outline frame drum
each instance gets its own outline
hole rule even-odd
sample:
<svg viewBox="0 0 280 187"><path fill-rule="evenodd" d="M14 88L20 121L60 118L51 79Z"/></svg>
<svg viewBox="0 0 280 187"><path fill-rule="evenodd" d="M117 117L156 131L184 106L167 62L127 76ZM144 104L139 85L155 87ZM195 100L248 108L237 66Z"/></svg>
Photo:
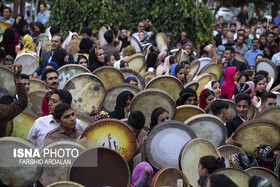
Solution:
<svg viewBox="0 0 280 187"><path fill-rule="evenodd" d="M109 87L119 83L124 83L125 80L124 76L121 72L121 71L116 68L108 66L102 66L104 67L100 67L93 71L93 75L96 75L102 82L105 88L105 89L109 88Z"/></svg>
<svg viewBox="0 0 280 187"><path fill-rule="evenodd" d="M239 62L245 63L247 68L249 68L248 62L246 61L244 57L236 53L235 52L235 56L236 60L241 61Z"/></svg>
<svg viewBox="0 0 280 187"><path fill-rule="evenodd" d="M83 73L74 76L67 81L63 89L70 92L71 93L73 98L72 105L73 109L77 111L82 112L87 114L91 113L93 108L97 109L98 108L99 108L103 101L105 96L105 89L103 84L101 80L97 77L96 76L89 73Z"/></svg>
<svg viewBox="0 0 280 187"><path fill-rule="evenodd" d="M248 186L248 182L250 177L250 175L243 171L238 169L232 168L224 168L216 171L209 176L208 177L205 182L204 185L204 187L206 187L206 185L211 176L218 174L223 174L225 175L233 181L237 186L242 187Z"/></svg>
<svg viewBox="0 0 280 187"><path fill-rule="evenodd" d="M258 61L257 61L255 65L255 69L256 73L261 70L264 70L268 72L270 77L274 77L275 82L278 77L278 73L277 68L274 63L270 60L266 58L263 58Z"/></svg>
<svg viewBox="0 0 280 187"><path fill-rule="evenodd" d="M74 158L72 154L68 154L70 155L62 158L57 155L50 155L48 154L47 156L43 158L44 160L51 159L60 159L70 161L71 159L71 164L65 163L67 164L48 164L50 165L44 164L43 167L43 172L40 179L39 180L42 185L45 186L49 185L55 182L62 181L67 181L68 175L70 168L71 165L76 157ZM81 154L85 149L84 147L77 143L72 141L56 141L58 142L51 143L44 147L44 149L57 150L61 149L66 150L66 149L73 150L78 150L76 151L75 151L75 157L76 155L76 153ZM43 155L43 151L41 151L42 156Z"/></svg>
<svg viewBox="0 0 280 187"><path fill-rule="evenodd" d="M30 111L35 114L38 115L42 114L42 102L44 97L48 91L49 90L41 89L37 89L39 90L34 90L28 93L27 98L28 96L28 105L26 109L26 110Z"/></svg>
<svg viewBox="0 0 280 187"><path fill-rule="evenodd" d="M74 111L74 112L76 116L76 118L80 120L85 130L89 125L90 125L96 121L88 115L77 111Z"/></svg>
<svg viewBox="0 0 280 187"><path fill-rule="evenodd" d="M195 79L193 78L197 75L199 68L200 70L200 62L197 58L197 60L194 60L190 65L190 72L189 73L193 76L189 79L191 80Z"/></svg>
<svg viewBox="0 0 280 187"><path fill-rule="evenodd" d="M136 149L136 138L134 133L130 127L125 123L119 120L110 118L105 119L99 120L94 123L86 128L81 137L82 138L86 137L89 140L86 144L86 148L92 147L96 147L100 146L109 148L116 151L123 156L126 161L128 161L134 156Z"/></svg>
<svg viewBox="0 0 280 187"><path fill-rule="evenodd" d="M280 146L280 125L277 123L271 120L263 119L255 119L244 123L237 128L234 133L233 139L239 143L242 144L242 150L246 153L254 153L255 148L259 146L261 144L269 145L274 149Z"/></svg>
<svg viewBox="0 0 280 187"><path fill-rule="evenodd" d="M191 187L188 180L184 174L179 169L170 167L168 168L164 168L157 172L152 181L150 187L154 187L171 186L189 187Z"/></svg>
<svg viewBox="0 0 280 187"><path fill-rule="evenodd" d="M62 89L68 80L72 77L79 74L84 73L91 73L88 69L80 65L74 64L68 64L61 67L57 70L58 72L59 84L58 89Z"/></svg>
<svg viewBox="0 0 280 187"><path fill-rule="evenodd" d="M128 67L133 69L137 71L138 72L140 72L146 63L144 55L140 54L134 54L132 55L125 59L125 60L128 64Z"/></svg>
<svg viewBox="0 0 280 187"><path fill-rule="evenodd" d="M142 77L144 78L145 82L145 84L148 84L151 80L157 76L154 72L148 71L144 73Z"/></svg>
<svg viewBox="0 0 280 187"><path fill-rule="evenodd" d="M156 42L159 52L161 52L165 50L167 51L168 50L167 43L167 39L164 33L158 33L156 36Z"/></svg>
<svg viewBox="0 0 280 187"><path fill-rule="evenodd" d="M227 135L227 130L222 121L217 117L213 115L209 114L198 114L186 120L184 123L190 126L196 134L198 138L204 138L208 140L212 143L217 147L222 145L225 143Z"/></svg>
<svg viewBox="0 0 280 187"><path fill-rule="evenodd" d="M223 146L218 147L218 149L221 155L221 157L224 157L225 158L225 162L226 168L229 168L230 167L230 163L229 161L232 155L238 153L246 154L245 153L241 148L240 148L236 146L232 145L221 145Z"/></svg>
<svg viewBox="0 0 280 187"><path fill-rule="evenodd" d="M176 111L176 104L174 100L171 95L164 91L159 89L146 89L148 90L144 90L140 91L137 95L135 95L131 102L130 109L132 111L140 110L144 115L145 117L145 126L146 128L150 128L150 121L153 110L159 107L162 107L169 111L169 116L171 120L174 118Z"/></svg>
<svg viewBox="0 0 280 187"><path fill-rule="evenodd" d="M19 55L18 55L14 61L14 64L18 64L21 63L22 65L22 73L29 75L33 73L35 73L33 72L37 69L38 65L38 62L36 58L32 55L28 53L23 53Z"/></svg>
<svg viewBox="0 0 280 187"><path fill-rule="evenodd" d="M272 182L272 186L277 187L275 186L280 186L280 184L278 178L276 174L270 170L262 167L252 167L245 170L245 172L249 174L251 176L256 176L267 179L268 180L271 182Z"/></svg>
<svg viewBox="0 0 280 187"><path fill-rule="evenodd" d="M143 53L144 52L139 42L135 37L131 36L129 37L131 37L130 41L131 45L133 45L135 47L136 53Z"/></svg>
<svg viewBox="0 0 280 187"><path fill-rule="evenodd" d="M212 80L210 79L212 79L210 74L208 73L204 73L200 75L195 78L195 79L198 83L199 85L197 91L196 89L198 99L200 95L206 84Z"/></svg>
<svg viewBox="0 0 280 187"><path fill-rule="evenodd" d="M45 82L41 80L36 78L30 77L30 88L29 92L31 92L36 89L47 89L46 83Z"/></svg>
<svg viewBox="0 0 280 187"><path fill-rule="evenodd" d="M0 85L1 85L8 90L11 95L15 95L16 93L16 86L14 80L13 82L14 78L12 72L12 70L8 68L0 66Z"/></svg>
<svg viewBox="0 0 280 187"><path fill-rule="evenodd" d="M0 167L0 179L3 184L9 186L31 186L38 180L42 173L42 167L36 164L20 164L19 159L20 161L20 158L15 156L14 150L24 149L33 150L34 152L35 148L34 145L33 145L29 142L25 140L20 138L10 137L3 137L1 138L0 139L0 150L1 154L0 161L1 166ZM21 157L22 160L33 159L40 159L37 157L31 157L27 156L25 157Z"/></svg>
<svg viewBox="0 0 280 187"><path fill-rule="evenodd" d="M134 96L140 91L139 87L137 87L133 85L125 83L121 83L112 86L107 89L106 90L106 94L102 105L103 105L105 111L110 112L114 111L116 104L116 102L118 94L124 91L130 91Z"/></svg>
<svg viewBox="0 0 280 187"><path fill-rule="evenodd" d="M120 70L123 74L125 78L125 79L132 76L136 78L138 82L138 86L142 91L145 87L145 81L143 77L141 76L139 72L131 68L121 68Z"/></svg>
<svg viewBox="0 0 280 187"><path fill-rule="evenodd" d="M175 101L179 98L179 95L180 93L184 88L180 80L177 78L173 76L167 75L164 75L157 77L152 80L146 85L145 89L154 88L160 89L167 92L172 96Z"/></svg>
<svg viewBox="0 0 280 187"><path fill-rule="evenodd" d="M217 80L219 80L222 75L222 71L220 66L219 65L215 63L212 63L207 65L198 73L201 74L207 72L211 72L215 75L216 75Z"/></svg>
<svg viewBox="0 0 280 187"><path fill-rule="evenodd" d="M26 140L29 133L29 132L38 116L28 111L24 111L18 115L12 120L13 122L13 131L11 135L11 136L21 138Z"/></svg>
<svg viewBox="0 0 280 187"><path fill-rule="evenodd" d="M110 149L102 147L92 148L88 149L79 155L74 162L71 167L68 177L69 180L76 182L85 186L101 186L117 186L124 187L129 186L130 180L130 172L127 163L122 156L118 153ZM95 167L92 166L95 165Z"/></svg>
<svg viewBox="0 0 280 187"><path fill-rule="evenodd" d="M4 87L0 85L0 97L1 97L5 95L11 95L8 90Z"/></svg>
<svg viewBox="0 0 280 187"><path fill-rule="evenodd" d="M211 58L207 57L204 57L197 59L200 63L199 70L198 68L198 73L206 66L209 64L213 64L213 62ZM194 60L192 63L193 63L196 61Z"/></svg>
<svg viewBox="0 0 280 187"><path fill-rule="evenodd" d="M196 185L199 178L197 170L197 168L200 158L207 155L212 155L216 157L220 157L220 154L216 146L207 140L202 138L197 138L193 140L192 140L184 145L180 153L179 161L179 165L180 169L185 175L188 179L191 185L194 186Z"/></svg>
<svg viewBox="0 0 280 187"><path fill-rule="evenodd" d="M48 34L42 33L36 38L36 44L41 41L42 42L48 41L49 39L49 38Z"/></svg>
<svg viewBox="0 0 280 187"><path fill-rule="evenodd" d="M61 182L56 182L49 185L46 187L86 187L82 185L74 182L68 181L59 181Z"/></svg>
<svg viewBox="0 0 280 187"><path fill-rule="evenodd" d="M166 121L155 126L149 134L147 139L145 143L145 152L148 160L155 168L160 169L167 167L174 167L178 168L178 160L182 147L188 142L193 139L197 137L194 131L183 123L178 121Z"/></svg>
<svg viewBox="0 0 280 187"><path fill-rule="evenodd" d="M273 122L279 123L280 121L280 116L279 114L280 110L280 106L272 106L267 108L266 108L260 112L259 113L255 118L256 119L267 119L275 121Z"/></svg>
<svg viewBox="0 0 280 187"><path fill-rule="evenodd" d="M174 120L175 120L179 121L184 122L188 119L196 115L201 114L205 114L204 110L197 106L191 105L181 105L176 108L176 114L174 118Z"/></svg>
<svg viewBox="0 0 280 187"><path fill-rule="evenodd" d="M192 90L197 91L198 87L199 87L199 83L197 81L193 80L184 85L184 88L188 87L194 89Z"/></svg>

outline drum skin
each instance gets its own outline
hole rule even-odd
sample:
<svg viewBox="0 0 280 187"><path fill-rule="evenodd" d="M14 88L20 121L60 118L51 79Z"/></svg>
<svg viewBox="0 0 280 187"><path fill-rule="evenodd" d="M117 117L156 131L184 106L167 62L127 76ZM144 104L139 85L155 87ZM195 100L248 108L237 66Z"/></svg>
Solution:
<svg viewBox="0 0 280 187"><path fill-rule="evenodd" d="M88 115L87 114L76 111L74 111L75 114L77 119L79 119L83 125L84 129L85 129L90 125L96 121Z"/></svg>
<svg viewBox="0 0 280 187"><path fill-rule="evenodd" d="M1 182L5 185L16 186L31 186L38 180L42 173L42 167L38 165L34 164L33 165L27 164L19 164L19 157L15 158L13 149L18 150L19 148L24 149L33 150L35 149L34 145L24 139L12 137L3 137L1 138L0 139L0 150L1 154L0 161L1 165L0 174L0 178ZM25 159L37 158L39 157L30 157L26 156L28 157L23 157L25 161Z"/></svg>
<svg viewBox="0 0 280 187"><path fill-rule="evenodd" d="M24 140L27 139L29 132L33 125L35 121L38 117L37 115L25 110L26 111L24 111L18 115L12 120L13 122L13 131L11 135L11 136L24 139Z"/></svg>
<svg viewBox="0 0 280 187"><path fill-rule="evenodd" d="M0 85L1 85L8 90L10 94L14 96L16 93L16 86L14 81L11 80L14 80L13 73L12 75L12 70L5 67L0 66Z"/></svg>
<svg viewBox="0 0 280 187"><path fill-rule="evenodd" d="M280 184L278 178L276 174L270 170L262 167L252 167L245 170L245 172L249 174L251 176L256 176L260 177L265 178L272 182L272 186L280 186Z"/></svg>
<svg viewBox="0 0 280 187"><path fill-rule="evenodd" d="M166 121L156 125L149 134L149 135L145 143L145 152L148 160L155 168L160 169L167 167L174 167L178 168L178 160L182 147L188 142L193 139L197 137L193 130L182 122L174 121Z"/></svg>
<svg viewBox="0 0 280 187"><path fill-rule="evenodd" d="M280 106L272 106L264 109L260 112L258 114L255 118L258 119L264 119L273 120L274 122L279 123L280 121L280 114L279 116L280 110Z"/></svg>
<svg viewBox="0 0 280 187"><path fill-rule="evenodd" d="M143 74L144 81L145 79L145 84L147 85L152 79L156 77L156 74L154 72L148 71Z"/></svg>
<svg viewBox="0 0 280 187"><path fill-rule="evenodd" d="M224 157L225 158L225 162L226 168L230 167L230 163L229 162L230 158L233 154L240 153L245 154L245 152L240 148L236 146L232 145L228 145L230 144L226 145L223 145L219 147L218 148L219 151L221 155L221 157Z"/></svg>
<svg viewBox="0 0 280 187"><path fill-rule="evenodd" d="M74 76L67 81L63 89L70 92L72 95L73 100L72 101L72 106L74 110L82 112L87 114L91 113L94 108L96 109L99 108L102 103L104 99L105 94L105 90L104 86L102 82L99 78L94 75L87 73L82 73L84 74L79 74L75 76Z"/></svg>
<svg viewBox="0 0 280 187"><path fill-rule="evenodd" d="M102 147L92 148L88 149L78 156L72 165L69 173L68 180L78 183L85 186L92 186L94 183L94 186L116 186L125 187L129 185L130 181L130 172L127 163L120 154L110 149ZM88 167L84 166L85 167L79 167L82 165L88 165ZM95 167L89 165L96 165ZM90 178L89 176L90 173Z"/></svg>
<svg viewBox="0 0 280 187"><path fill-rule="evenodd" d="M125 79L123 74L116 68L108 66L104 66L106 67L100 67L95 70L94 70L93 74L97 76L102 82L104 85L105 89L106 89L116 84L120 83L124 83Z"/></svg>
<svg viewBox="0 0 280 187"><path fill-rule="evenodd" d="M188 87L193 89L195 91L198 89L199 85L197 81L193 80L184 85L184 88Z"/></svg>
<svg viewBox="0 0 280 187"><path fill-rule="evenodd" d="M126 161L128 161L134 156L136 149L136 139L135 135L130 127L125 123L120 120L109 118L105 119L99 120L94 123L86 128L81 137L82 138L86 137L88 140L85 146L87 148L92 147L96 147L100 146L109 148L116 151L123 156Z"/></svg>
<svg viewBox="0 0 280 187"><path fill-rule="evenodd" d="M68 175L71 165L67 164L57 164L55 165L43 165L43 172L39 180L40 182L43 186L47 186L55 182L64 181L68 180ZM54 150L65 149L63 150L69 149L74 150L72 149L77 149L80 155L85 149L85 148L79 144L75 142L69 141L58 141L49 144L44 147L44 149L50 149ZM49 156L51 155L46 155L48 156L43 158L44 159L61 159L57 156L52 155L52 157ZM75 158L70 155L72 154L69 154L70 156L66 158L72 161L71 162L72 164ZM43 155L42 150L41 153Z"/></svg>
<svg viewBox="0 0 280 187"><path fill-rule="evenodd" d="M199 99L200 94L204 88L207 83L211 81L211 75L206 73L207 74L199 75L198 78L197 76L195 80L199 83L199 86L196 92L197 92L197 96Z"/></svg>
<svg viewBox="0 0 280 187"><path fill-rule="evenodd" d="M18 55L14 61L14 64L20 64L18 63L22 64L22 73L29 75L33 73L34 73L38 66L38 62L36 58L31 54L27 53L23 53L19 55Z"/></svg>
<svg viewBox="0 0 280 187"><path fill-rule="evenodd" d="M180 169L185 175L188 179L191 185L194 186L197 184L197 181L199 177L198 174L197 169L200 158L207 155L212 155L216 157L220 157L220 154L216 147L212 143L205 139L201 138L196 138L185 144L180 153L179 161L179 165Z"/></svg>
<svg viewBox="0 0 280 187"><path fill-rule="evenodd" d="M178 183L180 179L182 182L182 187L190 187L189 181L188 180L184 174L179 169L170 167L168 168L164 168L157 172L152 181L150 187L154 187L169 186L178 186Z"/></svg>
<svg viewBox="0 0 280 187"><path fill-rule="evenodd" d="M199 73L200 74L206 72L211 72L215 74L217 78L217 80L219 80L222 74L222 72L221 68L218 64L214 63L213 64L209 64L207 65L202 69L201 70Z"/></svg>
<svg viewBox="0 0 280 187"><path fill-rule="evenodd" d="M189 72L192 76L190 80L193 80L196 75L197 75L198 71L200 68L200 62L197 60L193 61L190 65L190 72Z"/></svg>
<svg viewBox="0 0 280 187"><path fill-rule="evenodd" d="M27 98L28 96L28 105L26 109L26 110L30 111L35 114L39 116L41 113L42 115L42 102L44 97L48 91L49 90L41 89L37 89L39 90L34 90L28 93Z"/></svg>
<svg viewBox="0 0 280 187"><path fill-rule="evenodd" d="M267 58L263 58L261 59L260 60L256 62L255 67L256 72L260 71L261 70L266 70L269 74L269 76L274 78L275 82L278 76L277 66L276 68L275 64L269 59Z"/></svg>
<svg viewBox="0 0 280 187"><path fill-rule="evenodd" d="M74 64L69 64L61 67L57 70L58 72L59 84L58 88L61 89L62 89L68 80L72 77L79 74L84 73L91 73L88 69L80 65Z"/></svg>
<svg viewBox="0 0 280 187"><path fill-rule="evenodd" d="M116 103L117 97L121 92L126 91L130 91L134 96L140 91L139 87L137 87L133 85L126 83L122 83L111 86L107 89L106 90L106 94L103 103L104 110L108 112L111 112L115 110Z"/></svg>
<svg viewBox="0 0 280 187"><path fill-rule="evenodd" d="M205 114L204 110L197 106L191 105L181 105L176 108L176 114L174 118L174 120L175 120L179 121L184 122L190 118L196 115L203 114Z"/></svg>
<svg viewBox="0 0 280 187"><path fill-rule="evenodd" d="M45 82L41 80L36 78L30 77L30 88L29 92L32 92L33 90L42 89L47 89L47 86Z"/></svg>
<svg viewBox="0 0 280 187"><path fill-rule="evenodd" d="M167 75L162 75L164 76L159 76L150 81L146 86L145 89L154 88L160 89L165 91L169 93L173 98L176 101L179 97L180 93L184 88L180 80L177 78L173 76Z"/></svg>
<svg viewBox="0 0 280 187"><path fill-rule="evenodd" d="M153 110L159 107L162 107L169 111L169 116L171 120L174 118L176 111L176 104L174 100L171 95L166 92L159 89L146 89L148 90L144 90L140 91L137 95L135 95L131 102L130 109L132 111L140 110L144 115L145 117L145 127L148 128L150 127L151 113L152 115Z"/></svg>
<svg viewBox="0 0 280 187"><path fill-rule="evenodd" d="M255 119L244 123L237 128L234 133L233 139L239 143L242 144L242 150L247 153L254 153L255 148L259 146L261 144L269 145L274 149L280 146L280 125L271 120L263 119Z"/></svg>
<svg viewBox="0 0 280 187"><path fill-rule="evenodd" d="M225 143L227 136L227 130L222 121L217 117L213 115L207 114L200 114L192 117L185 121L184 123L188 125L193 129L196 134L198 138L204 138L208 140L212 143L217 147L222 145Z"/></svg>
<svg viewBox="0 0 280 187"><path fill-rule="evenodd" d="M125 59L125 60L128 64L128 67L137 71L140 72L144 66L146 62L145 63L145 59L144 55L140 54L134 54L132 55Z"/></svg>
<svg viewBox="0 0 280 187"><path fill-rule="evenodd" d="M163 33L158 33L156 36L156 41L159 52L162 52L164 50L168 50L167 44L167 40L165 34Z"/></svg>
<svg viewBox="0 0 280 187"><path fill-rule="evenodd" d="M206 181L207 182L210 178L212 176L218 174L223 174L230 178L237 186L242 187L248 186L248 182L250 177L250 175L243 171L238 169L232 168L224 168L216 171L209 176L208 177Z"/></svg>

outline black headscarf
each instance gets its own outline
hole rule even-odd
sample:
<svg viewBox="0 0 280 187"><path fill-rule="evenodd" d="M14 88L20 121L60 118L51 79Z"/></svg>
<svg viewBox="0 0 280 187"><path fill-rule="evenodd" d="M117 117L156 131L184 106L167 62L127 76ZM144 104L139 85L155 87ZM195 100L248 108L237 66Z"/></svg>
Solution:
<svg viewBox="0 0 280 187"><path fill-rule="evenodd" d="M124 91L120 93L117 98L116 102L115 111L109 113L110 118L123 119L125 118L124 109L125 106L127 101L132 99L135 96L129 91Z"/></svg>
<svg viewBox="0 0 280 187"><path fill-rule="evenodd" d="M102 48L95 47L97 48L95 48L92 50L91 51L89 55L89 69L91 72L100 67L104 66L104 62L100 62L97 57L98 53L98 50Z"/></svg>
<svg viewBox="0 0 280 187"><path fill-rule="evenodd" d="M159 108L154 109L151 115L150 130L150 131L158 124L157 120L158 122L158 117L165 112L169 113L166 109L162 107L157 107Z"/></svg>
<svg viewBox="0 0 280 187"><path fill-rule="evenodd" d="M7 44L14 44L15 40L15 33L14 29L10 28L7 28L4 33L3 36L3 38L2 43Z"/></svg>
<svg viewBox="0 0 280 187"><path fill-rule="evenodd" d="M156 68L155 65L156 65L158 53L156 52L150 52L147 57L147 70L151 67Z"/></svg>
<svg viewBox="0 0 280 187"><path fill-rule="evenodd" d="M29 34L29 31L28 30L24 32L23 31L24 26L29 24L27 22L27 21L23 19L22 18L19 22L18 27L18 31L16 32L20 35L19 36L23 37L24 35Z"/></svg>
<svg viewBox="0 0 280 187"><path fill-rule="evenodd" d="M178 100L176 102L177 106L184 105L187 99L192 96L195 96L197 100L197 93L191 88L187 88L189 87L185 88L181 91L179 96L180 96Z"/></svg>
<svg viewBox="0 0 280 187"><path fill-rule="evenodd" d="M60 67L66 64L64 61L64 59L67 54L67 53L64 49L60 48L56 49L55 49L53 53L53 55L51 61L54 62Z"/></svg>
<svg viewBox="0 0 280 187"><path fill-rule="evenodd" d="M90 53L90 49L91 49L94 43L90 38L83 38L80 43L79 46L80 49L78 53L84 53L88 54Z"/></svg>

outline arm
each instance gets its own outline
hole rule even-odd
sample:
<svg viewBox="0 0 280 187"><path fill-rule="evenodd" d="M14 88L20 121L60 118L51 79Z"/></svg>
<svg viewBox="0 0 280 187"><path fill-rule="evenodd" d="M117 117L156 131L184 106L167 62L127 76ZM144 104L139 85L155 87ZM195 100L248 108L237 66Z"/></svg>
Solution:
<svg viewBox="0 0 280 187"><path fill-rule="evenodd" d="M74 64L74 60L72 54L68 52L67 53L69 57L67 64Z"/></svg>
<svg viewBox="0 0 280 187"><path fill-rule="evenodd" d="M156 28L154 26L150 20L147 20L148 25L152 28L152 32L151 37L155 36L158 32Z"/></svg>
<svg viewBox="0 0 280 187"><path fill-rule="evenodd" d="M21 64L16 64L18 65L13 65L13 73L15 80L18 96L18 101L16 101L12 103L9 105L2 105L0 109L0 119L6 119L11 120L16 116L22 112L27 106L28 102L27 96L25 90L24 84L21 83L20 74L22 70L22 68Z"/></svg>

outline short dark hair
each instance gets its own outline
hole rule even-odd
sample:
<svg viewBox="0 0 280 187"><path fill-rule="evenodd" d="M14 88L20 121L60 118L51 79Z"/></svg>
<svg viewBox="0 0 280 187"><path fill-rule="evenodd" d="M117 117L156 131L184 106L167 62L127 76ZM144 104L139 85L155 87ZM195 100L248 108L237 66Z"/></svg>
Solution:
<svg viewBox="0 0 280 187"><path fill-rule="evenodd" d="M277 95L271 92L264 92L261 96L261 103L265 103L267 100L268 99L270 98L277 99Z"/></svg>
<svg viewBox="0 0 280 187"><path fill-rule="evenodd" d="M42 5L47 8L47 4L45 3L40 3L40 5Z"/></svg>
<svg viewBox="0 0 280 187"><path fill-rule="evenodd" d="M104 63L104 64L108 64L106 63L109 62L111 60L111 56L114 56L110 54L108 54L105 56Z"/></svg>
<svg viewBox="0 0 280 187"><path fill-rule="evenodd" d="M145 117L141 111L132 111L129 116L128 118L128 122L129 126L130 126L136 129L142 129L144 127L145 123Z"/></svg>
<svg viewBox="0 0 280 187"><path fill-rule="evenodd" d="M53 119L60 120L61 116L62 118L63 113L69 109L72 109L70 104L64 103L60 103L62 104L59 104L55 107L53 117L55 118Z"/></svg>
<svg viewBox="0 0 280 187"><path fill-rule="evenodd" d="M84 26L82 26L80 31L80 35L86 34L90 37L92 37L92 32L88 27Z"/></svg>
<svg viewBox="0 0 280 187"><path fill-rule="evenodd" d="M9 9L10 13L12 12L11 8L9 7L5 7L4 6L3 11L6 9Z"/></svg>
<svg viewBox="0 0 280 187"><path fill-rule="evenodd" d="M59 34L61 29L60 28L58 25L53 25L52 27L51 25L50 32L50 33L53 38L54 34Z"/></svg>
<svg viewBox="0 0 280 187"><path fill-rule="evenodd" d="M275 37L275 33L271 32L270 31L267 35L267 37L270 33L271 34Z"/></svg>
<svg viewBox="0 0 280 187"><path fill-rule="evenodd" d="M243 34L241 34L236 37L238 38L239 37L243 37L243 42L245 38L245 35Z"/></svg>
<svg viewBox="0 0 280 187"><path fill-rule="evenodd" d="M112 30L109 30L104 33L104 37L107 42L108 43L112 43L114 36L114 34Z"/></svg>
<svg viewBox="0 0 280 187"><path fill-rule="evenodd" d="M263 75L265 78L268 77L269 73L268 72L264 70L259 70L261 71L256 72L256 76L259 75Z"/></svg>
<svg viewBox="0 0 280 187"><path fill-rule="evenodd" d="M255 76L253 80L253 81L255 85L256 86L258 82L264 79L266 77L262 74L259 74Z"/></svg>
<svg viewBox="0 0 280 187"><path fill-rule="evenodd" d="M278 26L273 26L271 30L278 29Z"/></svg>
<svg viewBox="0 0 280 187"><path fill-rule="evenodd" d="M251 96L249 94L245 93L241 93L237 95L235 99L235 103L237 104L241 101L243 100L247 101L247 102L250 107L251 103Z"/></svg>
<svg viewBox="0 0 280 187"><path fill-rule="evenodd" d="M233 47L229 46L228 45L225 49L225 51L230 50L231 54L233 53L234 54L235 53L235 49Z"/></svg>
<svg viewBox="0 0 280 187"><path fill-rule="evenodd" d="M21 80L25 79L29 80L29 76L23 73L21 73L20 76Z"/></svg>
<svg viewBox="0 0 280 187"><path fill-rule="evenodd" d="M243 29L238 29L237 33L241 31L245 33L245 30Z"/></svg>
<svg viewBox="0 0 280 187"><path fill-rule="evenodd" d="M50 68L46 70L45 70L44 74L43 74L46 81L47 77L47 74L55 72L53 73L56 73L58 76L58 73L56 69Z"/></svg>
<svg viewBox="0 0 280 187"><path fill-rule="evenodd" d="M230 27L233 26L237 27L236 23L230 23Z"/></svg>
<svg viewBox="0 0 280 187"><path fill-rule="evenodd" d="M62 44L63 42L63 37L60 33L56 33L52 35L52 37L57 36L61 38L60 41Z"/></svg>
<svg viewBox="0 0 280 187"><path fill-rule="evenodd" d="M222 113L220 112L224 109L228 109L229 108L229 104L226 102L222 100L216 100L212 102L210 106L211 112L212 110L213 115L217 116L218 115Z"/></svg>
<svg viewBox="0 0 280 187"><path fill-rule="evenodd" d="M188 61L182 61L180 64L184 66L185 65L187 64L190 65L190 62Z"/></svg>
<svg viewBox="0 0 280 187"><path fill-rule="evenodd" d="M59 90L56 90L55 89L54 94L57 94L60 98L60 99L62 102L63 103L71 104L72 100L72 96L70 92L65 90L63 90L57 89Z"/></svg>
<svg viewBox="0 0 280 187"><path fill-rule="evenodd" d="M260 44L260 40L258 38L254 38L253 37L252 42L255 40L257 40Z"/></svg>

